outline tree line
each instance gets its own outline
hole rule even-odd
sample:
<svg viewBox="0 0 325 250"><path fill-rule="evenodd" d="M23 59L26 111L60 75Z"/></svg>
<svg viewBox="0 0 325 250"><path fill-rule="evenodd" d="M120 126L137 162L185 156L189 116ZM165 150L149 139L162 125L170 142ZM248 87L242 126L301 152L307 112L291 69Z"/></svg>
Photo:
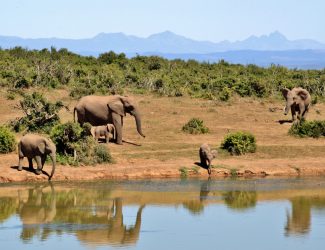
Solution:
<svg viewBox="0 0 325 250"><path fill-rule="evenodd" d="M66 49L56 49L30 50L20 47L9 49L0 49L0 86L6 88L13 93L24 88L38 87L59 88L66 87L70 92L71 98L78 98L85 95L94 94L123 94L125 88L134 93L145 93L152 92L165 96L187 96L225 101L236 95L243 97L253 96L261 98L279 95L279 90L284 87L291 88L297 86L305 88L315 97L323 98L325 94L325 69L319 70L311 70L289 69L283 66L275 65L265 68L251 64L247 65L231 64L223 60L217 63L199 62L192 60L185 61L180 59L169 60L156 56L142 56L138 55L132 58L127 58L124 53L118 54L111 51L99 55L98 58L90 56L82 56L71 52Z"/></svg>

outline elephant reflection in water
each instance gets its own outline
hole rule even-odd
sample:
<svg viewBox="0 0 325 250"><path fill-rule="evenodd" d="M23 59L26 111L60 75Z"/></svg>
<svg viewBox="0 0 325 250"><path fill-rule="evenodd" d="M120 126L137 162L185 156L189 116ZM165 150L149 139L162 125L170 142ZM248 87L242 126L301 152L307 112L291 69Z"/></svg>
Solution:
<svg viewBox="0 0 325 250"><path fill-rule="evenodd" d="M302 197L298 197L291 200L292 207L291 218L289 212L287 212L287 223L285 228L286 234L286 235L295 234L303 234L308 233L310 228L311 214L311 205L310 200Z"/></svg>
<svg viewBox="0 0 325 250"><path fill-rule="evenodd" d="M142 212L144 205L140 206L137 212L135 225L129 228L124 225L122 209L122 201L119 197L113 200L112 206L108 209L107 216L107 222L108 227L97 229L86 230L82 230L76 231L76 235L80 241L90 244L98 244L121 245L125 245L132 244L136 243L139 237L141 222Z"/></svg>
<svg viewBox="0 0 325 250"><path fill-rule="evenodd" d="M31 239L35 236L41 236L41 239L47 239L50 233L50 229L42 228L41 225L48 223L52 221L56 215L56 197L54 189L51 184L51 193L47 194L43 193L44 187L38 186L35 188L28 190L28 196L27 201L23 201L20 191L18 191L19 203L18 207L17 212L23 224L23 228L20 236L22 240L27 241Z"/></svg>
<svg viewBox="0 0 325 250"><path fill-rule="evenodd" d="M191 200L184 202L183 203L183 207L187 209L194 215L198 215L203 213L204 209L204 203L207 199L209 194L211 191L211 180L210 178L206 181L204 181L201 185L200 189L200 193L199 200L195 199L196 200Z"/></svg>

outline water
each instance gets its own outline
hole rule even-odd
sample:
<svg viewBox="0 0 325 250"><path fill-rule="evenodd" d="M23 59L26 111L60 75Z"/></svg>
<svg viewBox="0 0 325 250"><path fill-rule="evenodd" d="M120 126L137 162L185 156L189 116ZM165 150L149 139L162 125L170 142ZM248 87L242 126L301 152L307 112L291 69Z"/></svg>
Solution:
<svg viewBox="0 0 325 250"><path fill-rule="evenodd" d="M325 178L308 178L304 179L198 180L110 181L80 183L76 182L72 183L0 185L0 249L72 249L109 249L113 248L148 249L266 249L324 249L325 239Z"/></svg>

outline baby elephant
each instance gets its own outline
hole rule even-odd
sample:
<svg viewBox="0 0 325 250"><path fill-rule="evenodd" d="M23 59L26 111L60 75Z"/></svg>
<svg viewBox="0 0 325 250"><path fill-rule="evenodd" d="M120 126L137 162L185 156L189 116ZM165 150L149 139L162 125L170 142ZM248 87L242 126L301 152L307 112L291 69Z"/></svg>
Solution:
<svg viewBox="0 0 325 250"><path fill-rule="evenodd" d="M99 126L95 126L91 128L91 133L95 140L98 141L100 137L105 136L106 143L110 142L109 141L109 136L111 133L114 140L115 138L115 128L113 124L106 124L108 125Z"/></svg>
<svg viewBox="0 0 325 250"><path fill-rule="evenodd" d="M203 144L200 146L199 153L201 165L202 166L208 169L208 173L210 176L211 172L211 163L213 159L217 156L217 151L215 150L211 150L208 144Z"/></svg>
<svg viewBox="0 0 325 250"><path fill-rule="evenodd" d="M54 174L55 170L56 158L56 147L54 143L49 139L39 135L33 134L27 134L22 137L18 145L18 153L19 159L18 170L21 171L22 169L22 162L24 157L28 158L29 165L29 169L34 171L32 159L34 158L37 164L37 168L34 172L38 175L42 173L42 170L48 154L52 161L52 171L49 177L49 181Z"/></svg>

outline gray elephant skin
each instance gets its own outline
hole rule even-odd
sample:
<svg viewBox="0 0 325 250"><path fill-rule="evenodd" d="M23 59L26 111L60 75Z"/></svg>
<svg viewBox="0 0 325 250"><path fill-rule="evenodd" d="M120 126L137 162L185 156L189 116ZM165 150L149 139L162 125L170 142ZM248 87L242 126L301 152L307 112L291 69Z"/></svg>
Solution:
<svg viewBox="0 0 325 250"><path fill-rule="evenodd" d="M286 105L284 111L285 116L291 109L292 118L293 123L294 122L298 119L299 122L303 118L305 119L310 107L311 99L309 92L305 89L298 87L297 87L290 90L286 88L282 89L282 93L284 97L286 100Z"/></svg>
<svg viewBox="0 0 325 250"><path fill-rule="evenodd" d="M35 171L36 174L41 174L45 162L48 155L49 155L52 161L52 170L49 176L49 181L54 174L55 170L56 160L56 147L54 143L49 139L45 137L39 135L33 134L27 134L22 137L18 145L18 153L19 159L18 170L21 171L22 169L22 162L24 157L28 157L29 167L33 171L33 164L32 159L34 158L37 164L37 168Z"/></svg>
<svg viewBox="0 0 325 250"><path fill-rule="evenodd" d="M122 144L122 135L123 117L128 113L133 116L134 116L138 133L143 137L146 137L142 132L141 123L141 116L138 108L134 102L131 98L118 95L108 96L96 96L92 95L90 96L86 96L81 98L77 104L74 109L74 119L77 113L77 120L81 125L86 122L90 123L93 126L97 126L109 124L113 124L115 126L116 134L116 144Z"/></svg>
<svg viewBox="0 0 325 250"><path fill-rule="evenodd" d="M105 138L106 143L109 143L109 138L111 133L114 140L116 138L115 133L115 128L113 124L106 124L108 125L96 126L91 128L91 133L94 139L98 142L99 138L104 136Z"/></svg>
<svg viewBox="0 0 325 250"><path fill-rule="evenodd" d="M213 159L217 156L217 151L215 150L211 150L210 146L207 144L203 144L200 146L199 153L201 166L207 168L209 175L211 174L211 163Z"/></svg>

